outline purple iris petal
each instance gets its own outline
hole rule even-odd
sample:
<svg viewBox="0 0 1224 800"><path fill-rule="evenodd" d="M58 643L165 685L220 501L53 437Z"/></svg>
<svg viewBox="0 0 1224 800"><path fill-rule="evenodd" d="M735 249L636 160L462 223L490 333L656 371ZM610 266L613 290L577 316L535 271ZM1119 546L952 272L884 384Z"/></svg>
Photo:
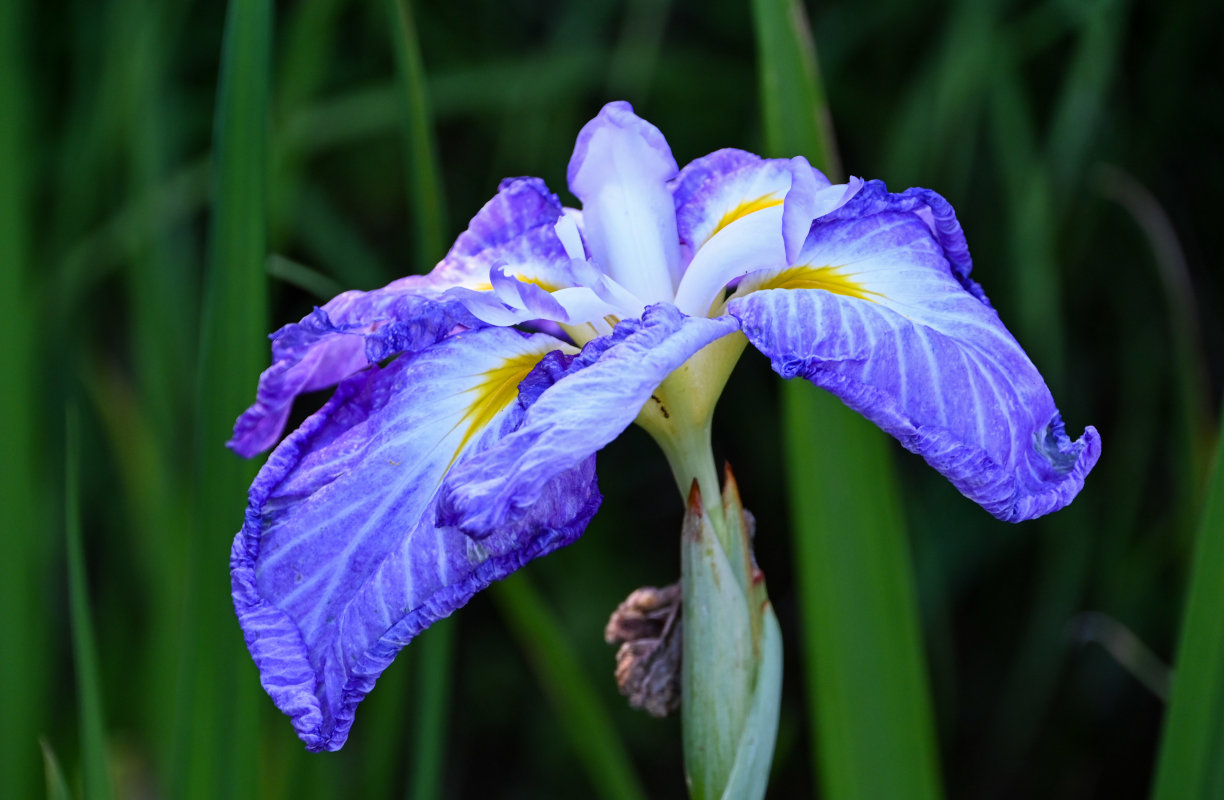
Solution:
<svg viewBox="0 0 1224 800"><path fill-rule="evenodd" d="M435 301L414 292L387 288L368 292L346 291L297 323L287 325L271 335L273 364L260 375L256 402L237 419L228 447L248 458L273 446L281 434L296 396L331 386L371 364L398 352L412 352L433 344L459 328L475 328L484 325L458 303ZM391 286L404 285L403 280Z"/></svg>
<svg viewBox="0 0 1224 800"><path fill-rule="evenodd" d="M679 236L691 254L701 247L714 233L727 214L739 206L770 195L780 203L795 183L796 160L766 159L742 150L727 148L708 154L685 165L671 185ZM823 174L808 166L809 171L804 182L811 195L830 184ZM810 215L804 226L804 236L811 221ZM805 166L807 160L799 159Z"/></svg>
<svg viewBox="0 0 1224 800"><path fill-rule="evenodd" d="M1050 393L1036 369L984 299L967 287L968 256L955 221L939 223L937 195L910 193L898 197L893 210L877 198L860 205L857 200L814 225L796 265L778 276L749 276L738 292L760 285L763 290L732 299L727 310L742 322L744 333L784 377L801 376L830 391L927 460L963 493L1003 520L1016 521L1055 511L1073 499L1099 455L1099 436L1090 426L1078 442L1068 439ZM935 225L918 212L937 208ZM865 214L851 217L852 207Z"/></svg>
<svg viewBox="0 0 1224 800"><path fill-rule="evenodd" d="M499 441L523 422L523 406L487 384L507 363L532 363L557 343L543 334L529 337L510 329L486 328L450 338L418 353L402 356L384 368L373 367L341 383L331 400L278 447L253 483L244 526L234 541L231 566L235 607L262 682L279 708L292 717L296 731L311 750L336 750L345 742L355 708L399 649L430 624L462 606L476 592L532 559L569 543L579 536L599 505L593 458L578 459L540 481L538 503L517 505L507 525L476 542L453 527L435 525L438 487L449 469ZM481 394L508 402L487 420Z"/></svg>
<svg viewBox="0 0 1224 800"><path fill-rule="evenodd" d="M538 286L509 276L500 268L495 268L490 271L490 280L495 294L506 303L526 310L532 313L532 318L539 318L557 321L568 321L566 311L550 292Z"/></svg>
<svg viewBox="0 0 1224 800"><path fill-rule="evenodd" d="M806 238L813 220L838 208L853 197L859 183L833 186L802 157L769 160L741 151L726 148L688 164L672 184L679 233L690 259L675 298L675 304L687 314L706 315L714 303L722 299L723 289L747 273L769 267L783 267L796 256Z"/></svg>
<svg viewBox="0 0 1224 800"><path fill-rule="evenodd" d="M503 266L507 272L535 279L558 287L572 284L568 271L570 259L555 231L555 226L562 213L562 205L539 178L513 178L501 181L498 192L472 219L467 230L460 235L442 263L431 273L451 277L450 285L478 285L488 289L490 269ZM465 276L466 280L455 280L455 276Z"/></svg>
<svg viewBox="0 0 1224 800"><path fill-rule="evenodd" d="M615 280L648 304L672 299L682 271L673 202L666 183L677 175L677 164L662 134L651 124L636 116L628 102L609 103L580 132L566 173L570 189L583 203L583 227L586 240L596 262Z"/></svg>
<svg viewBox="0 0 1224 800"><path fill-rule="evenodd" d="M559 285L569 285L569 258L553 229L563 210L558 200L538 178L504 179L497 194L477 213L441 263L428 275L404 277L375 292L344 292L296 324L287 325L273 335L273 364L260 378L256 402L237 421L229 447L247 458L271 447L280 436L296 395L331 386L375 361L400 352L412 352L440 340L458 326L479 327L485 324L512 324L524 321L491 298L460 295L453 299L442 296L454 287L489 287L492 267L512 267L516 273Z"/></svg>
<svg viewBox="0 0 1224 800"><path fill-rule="evenodd" d="M851 219L887 211L910 212L917 214L930 229L954 274L970 293L989 304L979 285L968 277L973 265L964 234L951 204L937 192L919 187L912 187L899 194L890 193L882 180L872 180L864 183L850 202L829 214L829 219Z"/></svg>
<svg viewBox="0 0 1224 800"><path fill-rule="evenodd" d="M611 336L595 340L566 366L557 381L542 392L528 411L523 425L496 445L457 466L445 480L440 505L440 523L457 526L479 539L501 530L542 498L551 477L576 465L610 442L634 420L660 382L703 346L738 329L736 321L728 317L711 319L687 317L668 304L649 307L641 320L622 321ZM546 362L537 371L550 367Z"/></svg>

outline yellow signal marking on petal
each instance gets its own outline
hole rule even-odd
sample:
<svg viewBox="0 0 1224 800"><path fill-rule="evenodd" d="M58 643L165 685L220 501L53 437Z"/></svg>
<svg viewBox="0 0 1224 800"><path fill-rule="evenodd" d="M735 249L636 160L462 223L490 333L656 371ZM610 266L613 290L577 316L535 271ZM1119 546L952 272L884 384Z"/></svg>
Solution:
<svg viewBox="0 0 1224 800"><path fill-rule="evenodd" d="M492 422L497 415L516 399L519 385L550 350L539 352L530 352L507 358L503 364L488 370L481 374L479 383L463 393L476 395L473 401L454 428L468 424L447 469L454 464L459 455L477 433Z"/></svg>
<svg viewBox="0 0 1224 800"><path fill-rule="evenodd" d="M755 212L780 205L785 201L777 196L775 192L749 200L745 200L726 212L716 225L707 240L732 223Z"/></svg>
<svg viewBox="0 0 1224 800"><path fill-rule="evenodd" d="M521 282L532 284L550 293L557 291L562 287L539 278L515 274L511 276ZM493 288L491 282L485 281L466 285L466 288L476 291L492 291Z"/></svg>
<svg viewBox="0 0 1224 800"><path fill-rule="evenodd" d="M876 302L873 298L882 297L881 293L869 290L849 276L840 272L840 267L803 265L789 268L763 280L759 286L754 280L751 289L755 291L771 289L820 289L836 294Z"/></svg>
<svg viewBox="0 0 1224 800"><path fill-rule="evenodd" d="M513 276L521 282L532 284L550 293L557 291L563 287L536 277L531 277L520 275Z"/></svg>

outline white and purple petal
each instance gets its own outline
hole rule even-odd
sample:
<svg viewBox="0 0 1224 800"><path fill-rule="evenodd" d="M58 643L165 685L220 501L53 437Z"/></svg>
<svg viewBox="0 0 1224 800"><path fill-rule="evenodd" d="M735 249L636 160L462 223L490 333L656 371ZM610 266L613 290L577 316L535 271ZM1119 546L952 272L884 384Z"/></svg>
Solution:
<svg viewBox="0 0 1224 800"><path fill-rule="evenodd" d="M570 259L555 229L563 211L559 201L541 179L528 177L503 179L496 195L474 216L465 232L460 235L445 258L428 277L436 282L440 291L453 286L490 289L490 270L501 267L506 272L530 282L552 289L573 284L568 270Z"/></svg>
<svg viewBox="0 0 1224 800"><path fill-rule="evenodd" d="M593 258L615 281L633 293L645 304L672 300L682 269L673 203L667 182L676 176L678 168L664 137L655 126L636 116L628 102L609 102L580 132L566 173L570 189L582 202L583 233Z"/></svg>
<svg viewBox="0 0 1224 800"><path fill-rule="evenodd" d="M441 523L458 526L477 539L501 530L543 498L549 480L589 458L629 426L662 380L705 345L739 329L733 318L688 318L669 304L649 306L641 320L622 321L611 335L591 342L573 359L551 356L536 374L552 371L555 375L528 410L523 425L490 448L456 466L444 483L438 516ZM523 393L532 397L539 389L525 386Z"/></svg>
<svg viewBox="0 0 1224 800"><path fill-rule="evenodd" d="M517 505L513 521L477 542L453 526L437 525L437 493L446 473L508 435L524 420L518 384L560 342L540 334L529 337L509 329L485 328L452 337L418 353L404 355L382 368L375 366L341 383L331 400L278 447L253 483L244 527L235 539L231 560L234 604L265 688L311 750L336 750L345 742L356 707L397 652L422 630L466 603L474 593L532 559L575 540L600 504L592 458L580 459L542 479L537 503Z"/></svg>
<svg viewBox="0 0 1224 800"><path fill-rule="evenodd" d="M698 250L717 232L732 222L758 210L781 205L794 184L799 161L807 165L806 160L766 159L742 150L727 148L710 153L687 164L671 184L678 233L690 256ZM808 174L802 178L810 195L830 185L825 175L808 166Z"/></svg>
<svg viewBox="0 0 1224 800"><path fill-rule="evenodd" d="M804 242L813 220L838 208L854 196L860 182L833 186L801 156L788 160L762 158L744 151L725 149L688 163L672 186L679 232L688 261L674 303L687 314L706 316L721 298L723 289L747 273L763 268L787 266Z"/></svg>
<svg viewBox="0 0 1224 800"><path fill-rule="evenodd" d="M232 439L226 445L247 458L272 447L280 437L296 396L328 387L382 359L399 352L412 352L427 347L459 330L482 327L482 323L458 303L434 300L411 291L389 287L368 292L350 291L337 296L298 323L288 324L271 335L273 364L259 377L255 403L236 420ZM391 286L403 286L402 280Z"/></svg>
<svg viewBox="0 0 1224 800"><path fill-rule="evenodd" d="M411 352L430 345L456 330L491 325L512 325L538 317L557 318L557 304L547 298L547 290L573 284L569 257L554 228L563 213L560 203L539 178L504 179L497 194L475 215L442 262L426 276L407 276L373 292L344 292L296 324L287 325L273 334L273 365L261 375L255 403L237 419L230 447L247 458L271 447L279 439L296 395L329 387L372 363L399 352ZM514 296L526 298L519 306L507 307L492 294L492 270L512 273L524 288ZM541 308L554 312L533 314L530 310Z"/></svg>
<svg viewBox="0 0 1224 800"><path fill-rule="evenodd" d="M741 321L744 333L785 378L801 376L830 391L927 460L963 493L1003 520L1018 521L1054 511L1071 501L1099 456L1099 436L1090 426L1079 441L1069 440L1046 383L967 275L970 263L954 217L941 219L942 197L912 191L888 203L878 196L855 201L814 224L796 265L745 277L726 309Z"/></svg>
<svg viewBox="0 0 1224 800"><path fill-rule="evenodd" d="M979 286L969 278L972 262L965 236L951 204L935 191L919 187L912 187L900 193L890 193L882 180L872 180L861 184L852 201L829 213L829 219L851 219L888 211L915 213L927 225L956 277L968 291L984 303L989 303Z"/></svg>

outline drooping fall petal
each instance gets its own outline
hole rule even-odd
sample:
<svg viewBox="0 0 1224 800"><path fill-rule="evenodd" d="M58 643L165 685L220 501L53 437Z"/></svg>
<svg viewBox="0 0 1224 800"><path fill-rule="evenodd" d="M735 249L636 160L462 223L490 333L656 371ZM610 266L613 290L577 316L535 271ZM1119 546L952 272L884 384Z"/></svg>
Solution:
<svg viewBox="0 0 1224 800"><path fill-rule="evenodd" d="M524 421L518 385L559 342L541 333L530 337L509 329L487 328L452 337L420 353L402 356L383 368L375 366L342 382L331 400L278 447L253 483L244 526L236 538L230 560L235 607L264 686L311 750L339 749L347 735L356 707L397 652L424 628L466 603L475 592L537 557L579 537L599 504L592 457L578 459L543 479L535 502L515 505L510 523L475 542L453 524L437 524L437 492L447 472L506 437Z"/></svg>
<svg viewBox="0 0 1224 800"><path fill-rule="evenodd" d="M1001 520L1018 521L1051 512L1071 501L1100 454L1099 436L1091 426L1077 442L1070 439L1043 378L968 276L968 252L940 221L910 195L898 197L892 208L875 198L866 206L849 205L814 226L794 265L747 276L728 304L728 312L740 320L748 340L770 358L775 370L785 377L803 377L828 390L923 457L965 494Z"/></svg>

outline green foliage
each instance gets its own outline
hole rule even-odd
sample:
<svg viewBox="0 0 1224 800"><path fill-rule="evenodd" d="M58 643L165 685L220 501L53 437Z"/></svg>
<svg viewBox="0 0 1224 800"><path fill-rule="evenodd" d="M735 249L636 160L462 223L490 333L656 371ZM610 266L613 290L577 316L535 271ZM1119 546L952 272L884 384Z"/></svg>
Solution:
<svg viewBox="0 0 1224 800"><path fill-rule="evenodd" d="M237 637L229 636L232 611L225 582L217 580L210 555L225 544L228 532L240 525L239 511L254 470L223 448L235 417L249 402L250 388L243 375L256 374L266 364L267 282L264 271L267 248L268 117L272 23L271 0L230 3L225 25L213 129L212 198L195 398L194 485L187 501L191 514L187 529L187 581L184 602L179 681L169 785L185 797L257 797L259 764L258 693L250 683L254 676Z"/></svg>
<svg viewBox="0 0 1224 800"><path fill-rule="evenodd" d="M799 589L809 716L815 723L813 762L820 764L820 782L829 798L936 798L941 795L937 754L905 527L885 435L831 397L795 381L782 390L783 445L788 473L796 579ZM763 121L770 156L801 153L838 179L838 164L807 22L799 4L782 0L754 0L762 88Z"/></svg>
<svg viewBox="0 0 1224 800"><path fill-rule="evenodd" d="M110 778L99 672L98 656L90 605L81 537L80 476L81 446L76 408L70 408L66 436L65 514L68 581L74 660L77 682L84 796L92 799L103 800L114 797ZM51 751L44 748L48 772L48 785L59 782L50 778L58 769Z"/></svg>
<svg viewBox="0 0 1224 800"><path fill-rule="evenodd" d="M791 2L693 2L412 4L415 38L389 14L410 8L401 2L229 3L68 0L51 13L14 0L0 3L0 583L0 796L76 795L108 773L119 797L568 796L594 786L611 796L681 796L680 726L626 709L612 681L613 653L599 635L609 612L635 587L677 580L681 508L664 460L645 436L630 434L599 454L605 506L581 542L528 568L531 590L483 596L404 653L363 705L343 753L308 755L260 689L230 607L226 559L254 469L221 447L268 359L266 332L303 315L338 287L371 288L429 264L507 175L541 175L560 195L575 132L606 100L624 96L665 132L681 164L725 145L825 160L836 128L844 173L940 190L959 209L985 290L1046 375L1072 432L1097 424L1105 455L1076 505L1045 522L1013 528L995 523L876 431L848 432L841 408L780 382L751 351L730 383L714 424L714 445L735 465L744 501L757 517L756 551L777 611L787 663L771 795L791 798L862 777L884 794L910 768L910 790L964 797L1145 797L1160 755L1159 797L1211 795L1219 742L1218 631L1218 583L1188 573L1217 567L1219 488L1204 489L1224 361L1223 287L1213 265L1223 245L1216 213L1224 172L1217 40L1224 9L1209 3L949 1L809 4L819 74ZM1172 704L1161 744L1162 703L1114 657L1100 630L1129 631L1168 664L1178 646ZM867 701L836 705L818 665L847 638L887 649L844 666L848 693L877 689ZM93 621L97 668L77 670L72 617ZM69 575L65 530L79 522L80 559ZM70 401L80 409L79 430L67 447L62 424ZM811 758L824 745L845 748L843 768ZM918 624L880 611L917 600ZM866 579L836 567L841 555L860 557ZM65 452L76 458L79 480L65 482ZM935 725L921 705L929 679ZM828 742L832 719L848 733Z"/></svg>
<svg viewBox="0 0 1224 800"><path fill-rule="evenodd" d="M1210 798L1224 795L1224 666L1224 540L1224 460L1218 451L1199 528L1180 643L1177 652L1172 696L1164 730L1154 794L1155 800Z"/></svg>
<svg viewBox="0 0 1224 800"><path fill-rule="evenodd" d="M0 576L0 624L6 653L44 653L49 646L47 632L36 619L19 611L38 607L43 597L40 587L49 574L48 521L40 512L40 492L46 490L49 468L36 447L38 425L46 420L39 415L34 368L39 359L38 340L26 317L34 301L30 224L33 217L28 152L31 134L26 41L27 19L26 3L18 1L0 6L0 169L6 177L0 183L0 331L5 343L0 349L0 367L10 378L7 388L0 393L0 449L9 465L0 486L0 564L9 565ZM49 683L36 658L10 657L0 659L0 707L6 709L7 724L0 726L0 751L13 755L0 760L0 787L7 787L16 797L32 794L38 784L37 740L40 709L50 698Z"/></svg>
<svg viewBox="0 0 1224 800"><path fill-rule="evenodd" d="M623 745L611 723L588 674L582 670L571 645L557 625L544 601L526 575L515 575L490 589L509 628L513 633L568 736L575 756L582 762L590 777L589 791L608 800L632 800L645 797Z"/></svg>
<svg viewBox="0 0 1224 800"><path fill-rule="evenodd" d="M793 542L800 598L810 718L814 720L821 784L829 798L935 798L941 795L937 753L903 515L885 438L873 426L812 387L798 384L784 391L782 413L787 432L787 464L790 474L804 478L792 481Z"/></svg>

